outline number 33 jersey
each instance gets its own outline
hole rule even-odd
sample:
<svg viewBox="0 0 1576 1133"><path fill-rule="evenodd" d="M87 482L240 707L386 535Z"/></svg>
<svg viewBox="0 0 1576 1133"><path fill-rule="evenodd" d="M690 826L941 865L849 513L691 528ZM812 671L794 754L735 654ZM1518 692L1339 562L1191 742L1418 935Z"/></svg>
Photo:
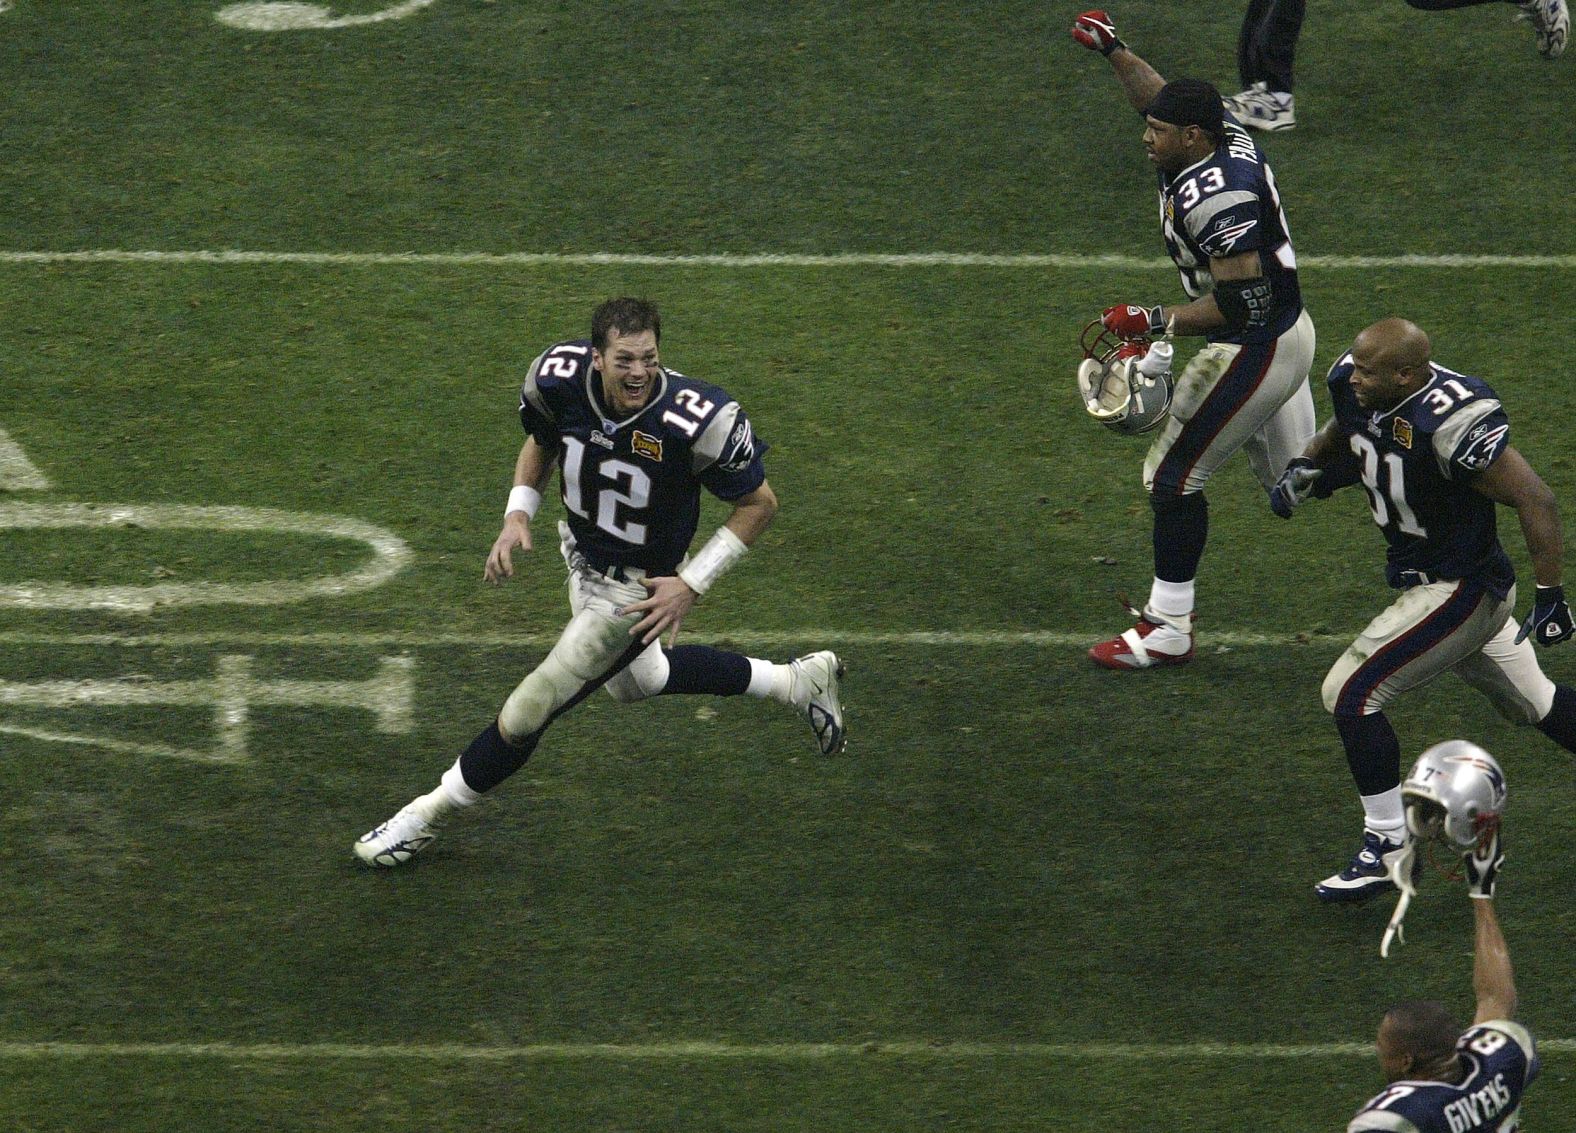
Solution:
<svg viewBox="0 0 1576 1133"><path fill-rule="evenodd" d="M687 552L699 520L700 487L728 502L754 491L766 481L762 456L768 446L755 436L745 413L723 390L663 367L649 401L633 415L617 420L604 403L600 371L593 368L590 340L554 344L533 362L522 388L519 412L523 427L545 448L560 452L561 496L578 550L600 569L616 566L638 567L653 575L672 575Z"/></svg>
<svg viewBox="0 0 1576 1133"><path fill-rule="evenodd" d="M1368 1102L1349 1124L1347 1133L1514 1133L1520 1127L1519 1108L1524 1088L1535 1078L1540 1067L1532 1036L1522 1025L1508 1020L1495 1020L1469 1028L1458 1041L1456 1048L1466 1074L1461 1082L1398 1081Z"/></svg>
<svg viewBox="0 0 1576 1133"><path fill-rule="evenodd" d="M1213 289L1210 259L1224 259L1251 251L1258 251L1265 279L1271 285L1272 303L1267 326L1235 333L1223 328L1208 333L1210 342L1270 343L1296 324L1303 307L1289 227L1271 168L1245 129L1227 117L1224 142L1212 154L1172 177L1159 172L1159 199L1162 233L1168 252L1179 271L1185 293L1194 300Z"/></svg>
<svg viewBox="0 0 1576 1133"><path fill-rule="evenodd" d="M1496 534L1496 503L1472 488L1472 480L1510 448L1509 422L1494 391L1483 381L1431 364L1431 379L1389 411L1371 412L1360 407L1349 381L1354 366L1348 352L1331 367L1328 383L1339 426L1348 443L1345 469L1333 470L1331 487L1360 481L1367 493L1373 518L1388 540L1386 575L1390 585L1399 588L1419 583L1418 572L1436 579L1474 579L1503 599L1514 584L1514 569Z"/></svg>

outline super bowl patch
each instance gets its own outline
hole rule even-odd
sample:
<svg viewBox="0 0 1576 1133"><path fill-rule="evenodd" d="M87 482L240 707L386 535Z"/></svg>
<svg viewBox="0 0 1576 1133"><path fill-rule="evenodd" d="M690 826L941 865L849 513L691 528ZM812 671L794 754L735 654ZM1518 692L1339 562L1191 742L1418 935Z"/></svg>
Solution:
<svg viewBox="0 0 1576 1133"><path fill-rule="evenodd" d="M1393 437L1396 442L1406 449L1411 449L1413 440L1413 430L1411 421L1398 417L1393 420Z"/></svg>
<svg viewBox="0 0 1576 1133"><path fill-rule="evenodd" d="M660 463L662 456L663 443L661 439L637 430L632 433L631 440L632 453Z"/></svg>

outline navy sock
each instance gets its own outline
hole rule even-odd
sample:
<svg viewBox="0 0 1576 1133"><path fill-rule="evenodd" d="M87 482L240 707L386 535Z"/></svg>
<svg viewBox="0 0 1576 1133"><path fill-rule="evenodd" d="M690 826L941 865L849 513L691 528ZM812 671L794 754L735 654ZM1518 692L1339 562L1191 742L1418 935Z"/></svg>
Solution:
<svg viewBox="0 0 1576 1133"><path fill-rule="evenodd" d="M1576 691L1567 686L1557 685L1552 708L1537 724L1538 729L1568 751L1576 752Z"/></svg>
<svg viewBox="0 0 1576 1133"><path fill-rule="evenodd" d="M496 719L476 736L460 757L460 770L466 785L478 793L484 793L517 771L528 759L542 734L540 730L514 745L505 740Z"/></svg>
<svg viewBox="0 0 1576 1133"><path fill-rule="evenodd" d="M1381 793L1399 786L1401 780L1399 739L1387 718L1382 712L1359 716L1335 716L1335 722L1343 744L1349 766L1360 795L1367 796Z"/></svg>
<svg viewBox="0 0 1576 1133"><path fill-rule="evenodd" d="M744 655L704 646L678 646L666 651L670 667L669 677L660 694L712 694L722 696L742 695L747 689L751 678L750 660Z"/></svg>
<svg viewBox="0 0 1576 1133"><path fill-rule="evenodd" d="M1188 582L1196 577L1208 533L1208 504L1201 491L1178 496L1151 495L1151 505L1154 512L1153 536L1154 572L1157 578L1170 582Z"/></svg>

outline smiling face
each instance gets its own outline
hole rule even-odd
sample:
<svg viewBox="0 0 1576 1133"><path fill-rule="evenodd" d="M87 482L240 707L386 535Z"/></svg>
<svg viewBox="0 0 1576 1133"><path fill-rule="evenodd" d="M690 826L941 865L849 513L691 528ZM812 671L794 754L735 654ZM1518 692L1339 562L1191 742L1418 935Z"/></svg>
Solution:
<svg viewBox="0 0 1576 1133"><path fill-rule="evenodd" d="M608 408L621 417L627 417L641 409L650 399L656 388L660 373L656 332L649 329L627 335L615 327L608 332L606 348L593 350L593 363L601 374L603 398Z"/></svg>
<svg viewBox="0 0 1576 1133"><path fill-rule="evenodd" d="M1351 349L1352 372L1348 380L1359 406L1368 411L1388 411L1429 381L1429 344L1426 336L1414 325L1404 320L1392 318L1374 324L1359 333Z"/></svg>

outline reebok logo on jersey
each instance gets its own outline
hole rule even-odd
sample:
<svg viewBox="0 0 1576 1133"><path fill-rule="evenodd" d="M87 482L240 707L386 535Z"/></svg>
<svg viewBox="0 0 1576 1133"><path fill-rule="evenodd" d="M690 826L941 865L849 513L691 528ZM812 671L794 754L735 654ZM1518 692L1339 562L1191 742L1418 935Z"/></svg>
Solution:
<svg viewBox="0 0 1576 1133"><path fill-rule="evenodd" d="M663 443L661 439L637 430L632 433L631 440L631 447L634 454L659 463L662 461Z"/></svg>
<svg viewBox="0 0 1576 1133"><path fill-rule="evenodd" d="M1456 464L1469 471L1479 471L1489 466L1500 455L1509 427L1507 423L1477 435L1483 428L1476 430L1456 458Z"/></svg>
<svg viewBox="0 0 1576 1133"><path fill-rule="evenodd" d="M1230 253L1236 243L1256 226L1256 218L1234 223L1228 217L1223 224L1210 233L1200 245L1212 256L1218 258Z"/></svg>
<svg viewBox="0 0 1576 1133"><path fill-rule="evenodd" d="M718 462L720 469L729 472L738 472L746 469L754 458L753 431L747 419L736 424L727 444L727 449Z"/></svg>

